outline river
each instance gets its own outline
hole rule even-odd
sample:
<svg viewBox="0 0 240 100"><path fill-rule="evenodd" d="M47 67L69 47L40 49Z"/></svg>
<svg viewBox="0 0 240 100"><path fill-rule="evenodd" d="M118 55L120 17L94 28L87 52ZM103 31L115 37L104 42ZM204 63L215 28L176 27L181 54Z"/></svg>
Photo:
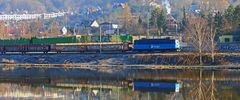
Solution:
<svg viewBox="0 0 240 100"><path fill-rule="evenodd" d="M2 67L0 70L0 99L32 99L43 100L41 99L72 100L209 100L219 99L222 100L236 100L240 98L240 70L221 70L193 69L128 69L114 68L114 70L84 69L72 68L25 68L23 67L7 68ZM171 83L179 85L179 86L169 88L165 87L157 88L158 84L166 84ZM150 83L149 87L137 87L137 82Z"/></svg>

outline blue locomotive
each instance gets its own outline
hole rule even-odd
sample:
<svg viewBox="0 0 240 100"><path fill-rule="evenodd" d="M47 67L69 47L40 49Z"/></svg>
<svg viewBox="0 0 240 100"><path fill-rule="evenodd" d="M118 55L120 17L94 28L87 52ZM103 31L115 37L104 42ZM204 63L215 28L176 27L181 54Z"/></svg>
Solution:
<svg viewBox="0 0 240 100"><path fill-rule="evenodd" d="M147 39L135 40L133 46L133 51L170 51L175 50L173 51L178 50L176 51L180 50L180 44L179 40L175 39L166 38L164 39Z"/></svg>

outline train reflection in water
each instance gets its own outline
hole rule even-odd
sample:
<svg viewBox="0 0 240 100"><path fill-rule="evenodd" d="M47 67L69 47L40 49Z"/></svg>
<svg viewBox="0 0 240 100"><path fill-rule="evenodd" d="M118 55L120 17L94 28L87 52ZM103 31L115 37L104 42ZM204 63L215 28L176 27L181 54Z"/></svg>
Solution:
<svg viewBox="0 0 240 100"><path fill-rule="evenodd" d="M97 99L109 100L119 98L117 99L121 99L126 97L122 95L127 95L128 93L132 94L127 97L133 99L134 95L138 94L155 93L166 94L166 95L175 93L180 91L178 90L172 89L175 87L170 86L170 87L165 84L169 83L164 82L158 83L154 82L155 86L154 87L159 89L149 89L152 87L143 89L140 89L138 85L137 87L136 85L133 87L136 89L138 87L138 90L135 90L130 86L126 85L118 86L119 85L101 84L103 83L97 84L80 84L82 83L74 84L63 83L53 84L24 84L4 83L0 84L0 86L3 86L8 88L3 88L2 92L0 94L0 98L7 99L35 99L39 98L52 99L65 99L63 98L72 99L78 99L80 98L86 100L93 99ZM131 84L137 84L135 82L131 82ZM176 89L179 89L179 87L176 87ZM152 84L154 83L149 82Z"/></svg>
<svg viewBox="0 0 240 100"><path fill-rule="evenodd" d="M132 85L134 91L138 91L149 92L153 91L160 92L164 92L168 93L173 92L179 92L180 88L180 83L179 83L175 81L149 81L143 80L139 80L137 81L133 81L132 83L133 87Z"/></svg>
<svg viewBox="0 0 240 100"><path fill-rule="evenodd" d="M213 71L209 70L137 70L139 71L129 70L115 73L117 72L112 73L84 71L70 70L65 71L66 74L62 74L63 72L58 69L54 69L58 71L56 72L52 70L23 69L18 68L13 70L7 71L1 73L0 95L0 99L57 99L94 100L139 100L159 100L160 97L163 100L171 100L175 99L180 100L202 100L213 99L236 100L239 98L240 80L239 75L240 71L234 70L217 70ZM29 75L29 70L33 73L36 73L30 79ZM68 72L74 74L75 77L71 76ZM21 72L22 71L26 71L25 73ZM79 77L75 74L78 73ZM15 76L19 76L16 79ZM20 71L15 71L17 70L22 70ZM95 76L90 76L94 74ZM57 74L59 73L63 75ZM62 76L67 75L64 77Z"/></svg>

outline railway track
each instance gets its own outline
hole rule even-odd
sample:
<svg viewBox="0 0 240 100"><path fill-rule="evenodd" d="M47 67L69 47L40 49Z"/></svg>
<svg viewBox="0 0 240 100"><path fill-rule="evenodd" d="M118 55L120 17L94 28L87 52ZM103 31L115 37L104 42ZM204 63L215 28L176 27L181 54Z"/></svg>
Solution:
<svg viewBox="0 0 240 100"><path fill-rule="evenodd" d="M63 52L59 53L55 52L50 52L46 53L40 52L28 52L24 54L23 54L20 52L14 52L2 54L0 55L50 55L54 54L58 55L65 54L84 54L82 55L89 54L103 54L101 55L108 54L130 54L146 56L156 55L157 57L157 55L162 56L160 55L165 56L171 56L186 55L193 55L197 53L189 52L138 52L128 51L126 52L116 51L114 52L100 52L102 53L98 52ZM223 52L219 53L215 53L215 55L228 56L240 56L240 52ZM211 53L205 53L202 55L211 55Z"/></svg>
<svg viewBox="0 0 240 100"><path fill-rule="evenodd" d="M102 69L100 68L111 69L120 68L128 70L139 70L156 69L171 69L175 70L180 69L195 69L200 70L198 69L211 70L232 70L232 69L236 70L240 70L240 65L229 65L211 66L183 66L159 65L97 65L79 64L0 64L0 67L4 68L5 67L10 67L8 68L15 67L32 68L60 68L77 69L92 69L97 68Z"/></svg>

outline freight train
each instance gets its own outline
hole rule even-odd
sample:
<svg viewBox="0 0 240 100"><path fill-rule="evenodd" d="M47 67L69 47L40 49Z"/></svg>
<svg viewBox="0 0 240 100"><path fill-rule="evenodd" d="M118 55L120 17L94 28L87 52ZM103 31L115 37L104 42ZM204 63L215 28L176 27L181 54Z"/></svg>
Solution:
<svg viewBox="0 0 240 100"><path fill-rule="evenodd" d="M84 52L115 51L119 51L123 52L132 51L136 52L147 51L165 51L180 50L180 45L178 40L166 38L167 39L145 39L135 40L133 41L131 36L109 36L105 37L105 41L99 42L99 38L95 36L93 41L93 37L69 37L51 38L47 38L39 39L35 38L31 39L8 40L0 40L0 51L3 55L4 54L8 52L19 52L25 54L23 53L32 52L44 52L42 53L55 52L59 53L66 52Z"/></svg>

